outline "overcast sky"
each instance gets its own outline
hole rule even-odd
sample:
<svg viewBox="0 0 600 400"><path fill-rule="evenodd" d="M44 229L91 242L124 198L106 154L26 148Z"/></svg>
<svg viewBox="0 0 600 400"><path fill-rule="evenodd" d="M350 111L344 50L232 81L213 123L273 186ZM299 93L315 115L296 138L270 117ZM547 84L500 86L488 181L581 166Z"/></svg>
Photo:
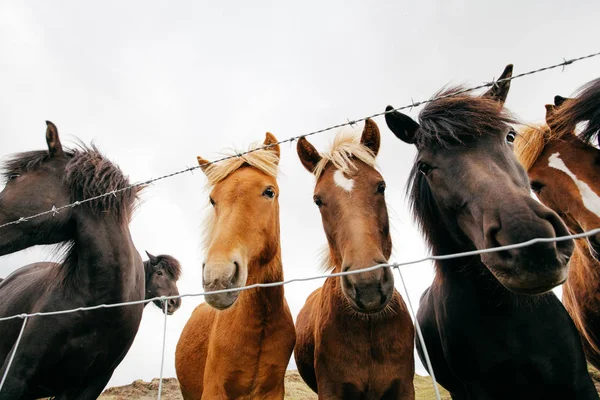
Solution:
<svg viewBox="0 0 600 400"><path fill-rule="evenodd" d="M387 104L399 106L426 99L446 83L476 85L499 76L507 63L513 63L515 74L600 50L597 31L598 1L507 1L499 2L428 0L412 1L302 1L163 2L143 1L89 3L77 1L3 1L0 7L0 156L45 147L45 119L55 122L65 146L78 139L95 144L136 182L195 165L197 155L214 160L225 147L245 147L269 131L283 139L384 110ZM168 253L181 260L184 272L179 284L181 294L202 292L200 236L203 210L207 202L204 176L200 171L157 182L143 194L143 203L131 224L132 235L139 252ZM318 254L325 241L320 215L312 200L314 178L300 165L294 145L282 145L280 185L281 231L285 279L318 275ZM375 120L383 134L378 163L388 187L387 194L395 250L391 261L418 259L429 253L409 213L403 192L415 150L397 140L380 117ZM555 94L568 95L581 85L598 76L599 58L513 81L506 105L526 122L543 122L546 103L551 103ZM136 379L149 380L159 375L163 314L153 305L148 305L133 347L115 372L109 386L126 384ZM169 317L164 376L175 376L174 353L179 334L194 308L203 298L185 298L179 312ZM47 247L38 247L1 258L0 277L28 263L53 259ZM434 275L429 262L403 269L414 306ZM321 280L288 285L284 290L295 319L308 294L322 284ZM335 130L310 139L322 152L336 134ZM425 373L417 357L417 373ZM395 274L397 288L404 294Z"/></svg>

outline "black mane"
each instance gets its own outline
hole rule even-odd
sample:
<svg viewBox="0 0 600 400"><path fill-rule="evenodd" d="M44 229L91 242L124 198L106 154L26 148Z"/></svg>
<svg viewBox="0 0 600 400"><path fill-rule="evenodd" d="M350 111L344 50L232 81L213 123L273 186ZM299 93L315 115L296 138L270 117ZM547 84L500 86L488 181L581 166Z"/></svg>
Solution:
<svg viewBox="0 0 600 400"><path fill-rule="evenodd" d="M577 91L577 96L563 103L558 109L554 122L558 131L573 129L576 124L587 120L587 124L583 130L578 136L584 142L590 144L594 138L598 139L598 135L600 132L600 77L580 87Z"/></svg>
<svg viewBox="0 0 600 400"><path fill-rule="evenodd" d="M480 136L488 134L495 134L506 131L510 124L517 121L500 107L497 101L486 97L477 97L466 93L451 97L446 97L463 90L462 85L437 92L433 98L438 100L428 103L419 114L419 128L415 135L415 144L420 148L431 146L440 147L448 147L470 142Z"/></svg>

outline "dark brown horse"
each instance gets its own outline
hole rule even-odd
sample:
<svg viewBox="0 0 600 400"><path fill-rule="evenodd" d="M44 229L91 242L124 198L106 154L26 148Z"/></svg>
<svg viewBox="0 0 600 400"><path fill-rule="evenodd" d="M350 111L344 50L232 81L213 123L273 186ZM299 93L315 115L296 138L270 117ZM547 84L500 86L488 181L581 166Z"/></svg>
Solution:
<svg viewBox="0 0 600 400"><path fill-rule="evenodd" d="M128 227L137 199L138 190L127 190L62 210L56 215L46 215L0 229L0 256L39 244L66 243L66 257L62 263L36 263L25 266L14 272L0 284L0 318L22 313L47 312L101 304L143 300L144 296L144 271L141 257L134 247ZM129 349L137 332L143 311L143 304L84 312L29 318L0 395L2 399L27 399L54 396L58 399L96 399ZM0 195L0 224L105 193L127 187L130 183L118 167L105 158L95 147L72 150L63 149L55 125L47 121L46 138L48 149L18 154L4 164L4 174L8 182ZM0 321L0 377L4 374L23 320Z"/></svg>
<svg viewBox="0 0 600 400"><path fill-rule="evenodd" d="M599 399L587 370L580 338L573 322L559 300L550 290L564 282L568 272L567 263L573 251L573 240L544 243L539 242L527 247L436 261L434 282L422 295L417 316L437 379L451 394L453 399ZM557 214L530 197L528 177L513 153L512 144L516 135L509 125L514 121L503 108L511 81L502 81L481 96L461 94L429 102L419 114L419 124L406 115L387 108L386 123L399 139L416 147L417 157L409 179L409 189L412 211L434 255L443 255L508 245L535 239L568 235L567 229ZM440 92L436 98L457 92L459 87ZM512 75L512 64L504 70L502 78ZM416 343L420 358L425 363L422 346Z"/></svg>
<svg viewBox="0 0 600 400"><path fill-rule="evenodd" d="M170 297L179 295L177 284L181 274L181 267L179 261L170 255L162 254L155 256L146 251L146 255L150 258L144 262L145 278L145 299L149 299L164 296ZM181 305L181 298L167 299L167 314L172 315ZM164 306L160 300L153 300L154 304L164 312Z"/></svg>
<svg viewBox="0 0 600 400"><path fill-rule="evenodd" d="M575 234L600 228L600 150L592 145L600 127L600 78L580 88L580 93L570 100L556 95L554 104L546 105L546 126L525 128L517 137L515 144L515 153L527 171L531 182L531 187L541 202L558 213L565 222L570 232ZM587 359L595 368L600 369L600 234L576 239L575 251L570 261L569 277L563 288L563 302L581 334ZM577 136L574 128L580 122L587 122L583 131Z"/></svg>
<svg viewBox="0 0 600 400"><path fill-rule="evenodd" d="M306 383L319 395L319 399L414 399L414 327L404 301L394 287L394 281L391 269L387 267L348 276L327 278L322 287L311 293L297 318L296 327L297 337L294 353L299 372ZM387 263L392 248L385 194L386 186L382 176L375 168L375 159L380 147L380 134L377 125L371 119L367 120L361 137L338 134L330 152L321 154L304 138L300 139L297 146L299 158L307 170L315 175L314 201L319 208L329 247L329 257L325 265L335 272L356 271L379 264Z"/></svg>

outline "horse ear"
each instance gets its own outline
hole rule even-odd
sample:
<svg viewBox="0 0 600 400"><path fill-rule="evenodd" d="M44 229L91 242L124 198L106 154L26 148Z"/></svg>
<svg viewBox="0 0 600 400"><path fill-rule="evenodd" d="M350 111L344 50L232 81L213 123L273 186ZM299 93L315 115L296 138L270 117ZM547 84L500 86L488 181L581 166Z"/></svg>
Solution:
<svg viewBox="0 0 600 400"><path fill-rule="evenodd" d="M554 105L557 107L561 106L565 101L570 100L567 98L563 97L559 95L556 95L554 98Z"/></svg>
<svg viewBox="0 0 600 400"><path fill-rule="evenodd" d="M311 173L313 173L318 163L321 161L322 157L315 148L305 137L301 137L298 141L297 146L297 152L301 162L306 169Z"/></svg>
<svg viewBox="0 0 600 400"><path fill-rule="evenodd" d="M279 163L280 153L280 148L279 144L274 144L278 142L276 138L272 133L268 132L266 132L265 141L264 139L263 145L267 146L271 145L270 147L266 148L266 150L273 151L277 155L278 159L276 163L277 164Z"/></svg>
<svg viewBox="0 0 600 400"><path fill-rule="evenodd" d="M203 172L206 174L207 170L212 164L209 163L211 162L199 156L197 156L197 161Z"/></svg>
<svg viewBox="0 0 600 400"><path fill-rule="evenodd" d="M64 154L62 146L59 138L58 131L55 125L51 121L46 121L47 126L46 135L46 139L50 156L52 157L57 156L61 156Z"/></svg>
<svg viewBox="0 0 600 400"><path fill-rule="evenodd" d="M415 140L415 133L419 127L418 123L408 116L397 111L392 111L394 108L389 104L386 109L385 119L388 127L399 139L409 144L413 144Z"/></svg>
<svg viewBox="0 0 600 400"><path fill-rule="evenodd" d="M157 264L157 257L153 255L147 251L145 251L152 265Z"/></svg>
<svg viewBox="0 0 600 400"><path fill-rule="evenodd" d="M500 105L503 105L507 97L510 87L511 80L506 80L499 82L495 83L487 92L482 95L482 97L488 97L500 103ZM513 64L508 64L505 68L502 74L498 80L500 80L512 77L513 68Z"/></svg>
<svg viewBox="0 0 600 400"><path fill-rule="evenodd" d="M361 138L361 144L372 150L375 155L377 155L380 147L380 132L376 123L369 118L365 120L365 123Z"/></svg>

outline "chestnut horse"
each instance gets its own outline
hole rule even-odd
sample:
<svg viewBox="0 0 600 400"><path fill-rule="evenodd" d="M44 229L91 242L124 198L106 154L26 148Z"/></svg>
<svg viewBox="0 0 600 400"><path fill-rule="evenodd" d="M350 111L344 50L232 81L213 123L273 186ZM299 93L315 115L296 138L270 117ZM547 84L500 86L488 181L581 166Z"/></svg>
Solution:
<svg viewBox="0 0 600 400"><path fill-rule="evenodd" d="M272 287L205 295L206 302L196 308L184 328L177 345L175 359L176 372L184 399L284 399L284 376L295 342L295 332L293 320L285 298L283 286ZM212 188L209 199L213 209L207 222L205 239L206 257L203 267L203 286L206 292L224 289L233 289L257 283L279 282L283 280L280 239L279 206L279 190L277 176L280 150L273 135L267 133L263 144L272 146L214 164L197 157Z"/></svg>
<svg viewBox="0 0 600 400"><path fill-rule="evenodd" d="M524 129L517 137L515 144L515 153L527 171L531 182L531 187L540 201L560 215L571 233L575 234L600 228L600 150L592 145L592 140L600 125L600 78L585 86L577 98L567 99L556 95L554 105L546 105L546 125ZM573 319L582 337L587 360L596 368L600 370L600 234L588 237L576 239L575 251L570 261L569 277L563 287L563 303ZM585 129L578 137L575 132L576 123L589 121ZM583 111L589 109L589 114Z"/></svg>
<svg viewBox="0 0 600 400"><path fill-rule="evenodd" d="M394 287L394 279L390 267L339 277L328 277L322 287L311 293L297 318L296 327L297 335L294 353L299 372L304 380L321 399L414 399L414 326L403 300ZM361 138L338 133L329 153L321 154L303 137L298 141L297 152L304 167L316 177L314 200L320 211L329 247L329 255L325 266L335 272L356 271L387 262L392 248L387 209L384 194L386 185L381 175L375 168L375 159L380 147L380 135L377 125L367 118Z"/></svg>
<svg viewBox="0 0 600 400"><path fill-rule="evenodd" d="M35 245L65 242L66 256L62 263L36 263L25 266L12 273L0 285L0 318L17 314L63 310L109 303L144 300L144 273L142 260L132 241L128 226L141 189L128 189L66 209L0 229L0 255L12 253ZM15 349L15 344L23 323L21 318L0 322L0 377L4 375L12 353L14 358L0 394L1 399L28 399L53 396L57 399L96 399L129 349L139 328L144 307L142 303L128 306L57 315L32 317L28 319L19 346ZM118 167L103 156L95 147L72 150L63 149L55 124L47 122L47 150L19 153L4 164L3 173L8 182L0 194L0 224L69 204L128 187L130 183Z"/></svg>
<svg viewBox="0 0 600 400"><path fill-rule="evenodd" d="M145 280L145 299L149 299L162 296L174 296L179 295L177 284L181 274L181 267L179 261L170 255L162 254L155 256L146 251L146 255L150 258L144 262ZM181 305L181 298L168 299L166 313L171 316ZM155 305L165 312L164 306L160 300L153 300ZM144 303L145 306L149 303Z"/></svg>
<svg viewBox="0 0 600 400"><path fill-rule="evenodd" d="M436 260L434 282L422 295L417 316L436 377L455 399L599 399L588 372L579 334L573 322L552 289L565 281L574 243L569 241L539 242L523 248ZM419 123L387 106L386 124L399 139L416 147L417 155L408 184L412 211L434 255L445 255L520 243L536 238L549 238L568 235L568 230L557 214L530 197L528 176L512 152L515 133L509 125L514 122L503 107L511 81L502 81L481 96L457 93L462 87L451 88L440 93L420 112ZM512 65L508 65L501 78L512 76ZM416 343L420 358L425 365L422 346Z"/></svg>

